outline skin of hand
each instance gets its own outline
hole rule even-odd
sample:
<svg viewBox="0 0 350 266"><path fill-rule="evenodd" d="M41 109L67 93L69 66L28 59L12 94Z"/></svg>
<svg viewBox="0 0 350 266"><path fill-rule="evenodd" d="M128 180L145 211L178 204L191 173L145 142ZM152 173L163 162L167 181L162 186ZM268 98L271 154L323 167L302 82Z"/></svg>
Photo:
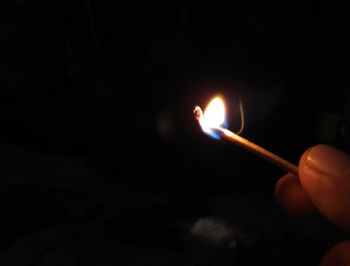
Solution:
<svg viewBox="0 0 350 266"><path fill-rule="evenodd" d="M276 198L282 207L286 210L289 215L298 216L313 212L319 211L323 216L335 225L346 232L350 232L350 156L342 151L328 145L320 144L305 151L301 157L298 168L299 172L299 177L289 173L282 177L277 183L275 189ZM341 242L331 249L322 259L321 266L338 266L350 265L350 240Z"/></svg>

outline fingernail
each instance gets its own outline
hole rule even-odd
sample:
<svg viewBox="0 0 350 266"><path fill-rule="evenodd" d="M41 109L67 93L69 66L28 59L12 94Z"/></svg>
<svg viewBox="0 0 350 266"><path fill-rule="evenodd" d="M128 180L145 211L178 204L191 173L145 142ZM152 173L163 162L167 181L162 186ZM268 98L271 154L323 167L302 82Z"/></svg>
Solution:
<svg viewBox="0 0 350 266"><path fill-rule="evenodd" d="M306 156L306 160L305 162L307 166L312 168L317 171L327 175L334 176L342 176L345 172L350 170L350 156L342 151L330 146L322 144L314 147L308 150Z"/></svg>

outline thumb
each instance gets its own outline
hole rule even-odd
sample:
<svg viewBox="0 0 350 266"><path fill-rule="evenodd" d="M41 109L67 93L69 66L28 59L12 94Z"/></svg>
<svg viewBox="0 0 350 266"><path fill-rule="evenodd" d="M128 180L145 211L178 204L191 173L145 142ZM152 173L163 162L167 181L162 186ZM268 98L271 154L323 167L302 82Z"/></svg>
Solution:
<svg viewBox="0 0 350 266"><path fill-rule="evenodd" d="M320 212L329 220L340 228L350 233L350 210L349 206L350 200L350 156L347 154L331 146L321 144L308 149L301 158L299 165L299 175L300 181L304 189Z"/></svg>

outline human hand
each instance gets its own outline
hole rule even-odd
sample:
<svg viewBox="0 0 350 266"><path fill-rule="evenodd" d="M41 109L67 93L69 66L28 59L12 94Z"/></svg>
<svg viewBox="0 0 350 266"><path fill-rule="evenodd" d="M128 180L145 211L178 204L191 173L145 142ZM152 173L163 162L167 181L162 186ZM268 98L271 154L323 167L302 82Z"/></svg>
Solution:
<svg viewBox="0 0 350 266"><path fill-rule="evenodd" d="M347 154L331 146L321 144L313 147L304 152L300 160L298 168L299 172L299 177L289 173L284 176L277 182L275 190L276 197L278 201L291 216L298 216L312 212L318 211L327 219L344 231L350 232L350 156ZM339 243L326 254L322 260L321 266L325 266L350 265L350 240Z"/></svg>

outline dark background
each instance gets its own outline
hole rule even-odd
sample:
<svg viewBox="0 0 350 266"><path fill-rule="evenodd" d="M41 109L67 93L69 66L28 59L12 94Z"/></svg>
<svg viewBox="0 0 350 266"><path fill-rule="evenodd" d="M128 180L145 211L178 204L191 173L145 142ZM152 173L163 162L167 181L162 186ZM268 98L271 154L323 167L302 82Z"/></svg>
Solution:
<svg viewBox="0 0 350 266"><path fill-rule="evenodd" d="M133 195L143 204L137 219L179 220L213 213L207 203L210 199L240 195L244 199L260 202L259 195L272 205L274 184L284 172L232 144L211 139L200 130L192 115L193 106L198 104L204 107L215 94L224 95L229 111L229 126L233 131L239 128L238 98L242 100L245 112L245 129L241 135L296 164L304 149L319 143L329 143L349 152L350 91L348 61L348 15L344 7L310 2L234 1L229 4L224 1L110 1L46 1L6 0L0 2L0 117L1 121L0 140L2 164L1 176L3 219L3 249L8 250L22 236L53 224L64 224L78 219L82 224L104 213L106 201L118 202L110 215L129 216L135 206ZM154 198L161 199L161 206L155 213L144 211L150 206L154 208ZM269 234L277 234L269 223L265 228ZM261 229L258 217L252 228ZM120 192L124 201L132 203L120 206ZM319 259L320 249L316 249L315 262ZM244 227L251 217L241 221ZM154 235L160 234L154 225ZM253 201L253 212L258 215ZM229 206L225 200L221 205Z"/></svg>

